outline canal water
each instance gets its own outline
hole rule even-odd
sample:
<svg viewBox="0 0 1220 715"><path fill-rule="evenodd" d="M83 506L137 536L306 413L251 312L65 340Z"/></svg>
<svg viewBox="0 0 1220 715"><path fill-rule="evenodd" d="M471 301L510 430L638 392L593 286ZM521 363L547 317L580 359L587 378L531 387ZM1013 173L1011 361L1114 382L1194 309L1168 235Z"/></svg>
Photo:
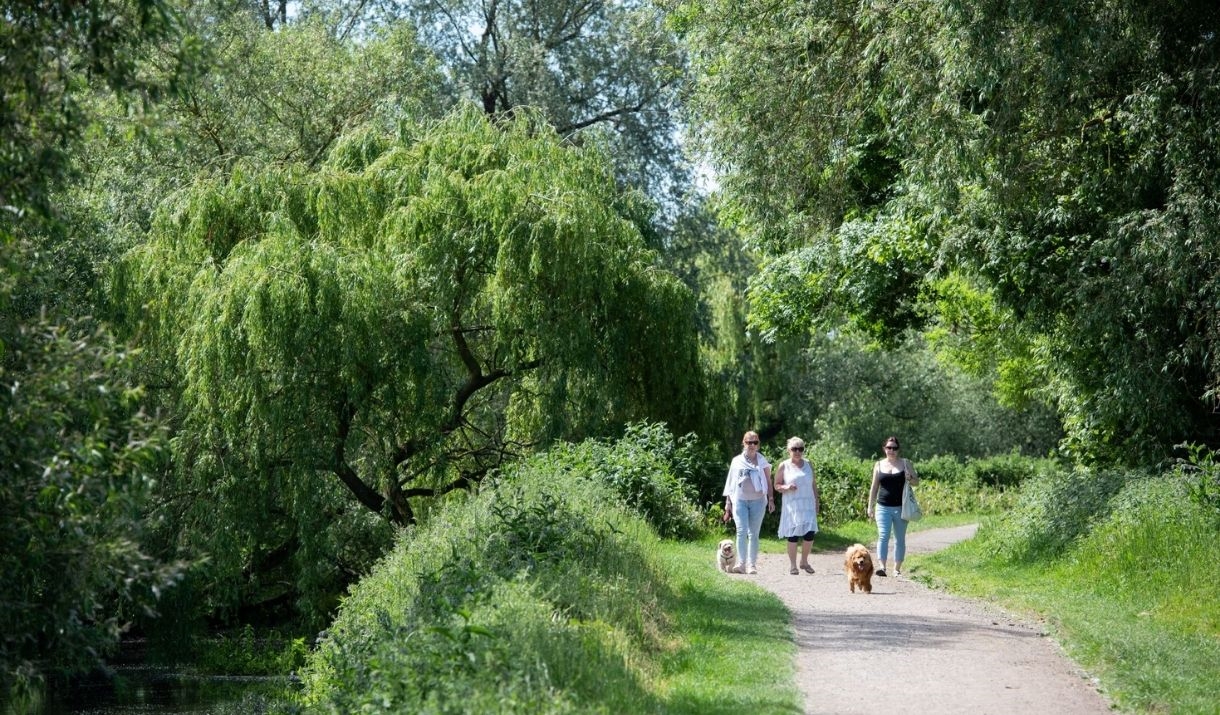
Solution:
<svg viewBox="0 0 1220 715"><path fill-rule="evenodd" d="M287 680L281 677L225 676L197 676L162 668L139 666L121 666L108 676L99 675L73 683L71 687L61 692L48 692L45 704L30 715L177 715L189 713L195 715L252 715L272 712L272 707L283 695Z"/></svg>

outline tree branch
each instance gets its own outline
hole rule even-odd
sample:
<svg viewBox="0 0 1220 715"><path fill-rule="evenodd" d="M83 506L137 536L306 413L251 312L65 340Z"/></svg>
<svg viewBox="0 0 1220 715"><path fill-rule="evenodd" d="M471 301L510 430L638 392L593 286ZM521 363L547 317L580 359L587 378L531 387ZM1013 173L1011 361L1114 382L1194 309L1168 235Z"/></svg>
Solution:
<svg viewBox="0 0 1220 715"><path fill-rule="evenodd" d="M338 433L334 447L332 471L357 499L364 506L375 513L382 513L387 500L366 484L346 461L346 445L355 413L355 407L345 403L340 409ZM400 520L408 515L393 513L389 516L397 523L408 523Z"/></svg>

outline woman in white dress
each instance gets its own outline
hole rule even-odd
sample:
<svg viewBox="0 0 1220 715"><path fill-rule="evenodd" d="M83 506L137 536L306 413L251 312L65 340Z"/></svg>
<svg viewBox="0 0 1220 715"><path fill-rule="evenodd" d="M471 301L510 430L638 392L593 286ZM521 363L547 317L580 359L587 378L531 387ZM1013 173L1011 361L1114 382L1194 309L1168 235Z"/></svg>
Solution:
<svg viewBox="0 0 1220 715"><path fill-rule="evenodd" d="M786 538L791 574L798 575L801 569L813 575L814 571L808 560L814 536L818 530L817 514L820 497L815 474L811 464L804 457L805 442L796 436L786 441L790 457L781 463L775 471L774 490L782 495L782 508L778 534L782 538ZM799 569L797 559L797 542L802 541Z"/></svg>

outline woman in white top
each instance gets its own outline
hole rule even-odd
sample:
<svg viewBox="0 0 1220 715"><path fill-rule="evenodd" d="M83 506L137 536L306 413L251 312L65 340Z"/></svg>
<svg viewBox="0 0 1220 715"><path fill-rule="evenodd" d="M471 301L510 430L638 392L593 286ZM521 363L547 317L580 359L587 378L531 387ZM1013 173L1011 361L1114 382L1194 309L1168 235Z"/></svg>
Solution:
<svg viewBox="0 0 1220 715"><path fill-rule="evenodd" d="M765 510L774 512L774 498L771 488L771 465L758 451L759 437L755 431L747 431L743 437L743 451L734 457L731 463L723 492L725 499L725 521L732 517L736 525L737 556L738 561L732 570L736 573L757 574L756 564L759 548L759 537Z"/></svg>
<svg viewBox="0 0 1220 715"><path fill-rule="evenodd" d="M790 574L797 575L801 569L812 575L814 571L808 560L814 536L818 530L817 514L820 497L815 474L811 464L804 457L805 442L797 437L792 437L786 442L790 457L779 465L775 473L775 491L783 495L778 535L788 541L787 548L790 564ZM800 565L798 571L797 554L797 541L802 540Z"/></svg>

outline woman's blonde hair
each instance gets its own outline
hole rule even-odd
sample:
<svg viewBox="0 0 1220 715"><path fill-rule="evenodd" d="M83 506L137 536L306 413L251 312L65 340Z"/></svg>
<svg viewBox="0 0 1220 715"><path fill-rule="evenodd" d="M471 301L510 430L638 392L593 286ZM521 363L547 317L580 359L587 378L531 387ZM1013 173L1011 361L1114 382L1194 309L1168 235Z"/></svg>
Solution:
<svg viewBox="0 0 1220 715"><path fill-rule="evenodd" d="M803 448L806 446L804 440L798 437L792 436L787 441L787 448L790 449L794 447L799 447Z"/></svg>

